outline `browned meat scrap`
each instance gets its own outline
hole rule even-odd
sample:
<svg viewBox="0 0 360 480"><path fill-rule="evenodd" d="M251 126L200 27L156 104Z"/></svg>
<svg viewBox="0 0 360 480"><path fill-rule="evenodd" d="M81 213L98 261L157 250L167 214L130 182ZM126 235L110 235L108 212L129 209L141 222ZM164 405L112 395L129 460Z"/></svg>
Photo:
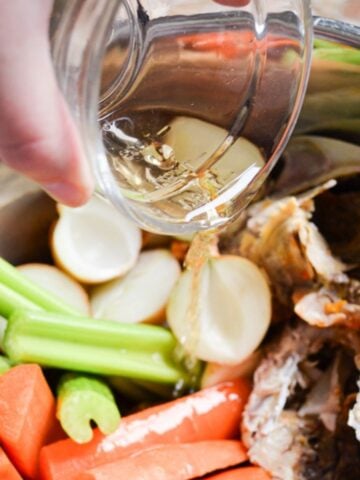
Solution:
<svg viewBox="0 0 360 480"><path fill-rule="evenodd" d="M270 472L275 480L354 480L360 478L360 443L356 438L359 433L359 421L360 393L355 404L358 388L359 372L355 357L360 350L360 333L353 330L342 328L317 329L302 322L293 327L286 327L280 339L275 340L269 347L267 355L255 373L253 390L243 418L242 428L244 440L248 447L251 461L260 465Z"/></svg>

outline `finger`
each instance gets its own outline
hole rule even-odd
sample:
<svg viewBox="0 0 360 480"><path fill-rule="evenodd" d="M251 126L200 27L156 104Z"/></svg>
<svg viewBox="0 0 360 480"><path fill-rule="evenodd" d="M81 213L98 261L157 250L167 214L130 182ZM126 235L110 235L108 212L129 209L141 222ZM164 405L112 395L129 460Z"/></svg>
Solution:
<svg viewBox="0 0 360 480"><path fill-rule="evenodd" d="M0 0L0 157L6 164L39 183L57 200L73 206L83 203L91 194L93 183L75 126L67 107L58 88L52 65L48 37L49 18L52 6L52 0Z"/></svg>

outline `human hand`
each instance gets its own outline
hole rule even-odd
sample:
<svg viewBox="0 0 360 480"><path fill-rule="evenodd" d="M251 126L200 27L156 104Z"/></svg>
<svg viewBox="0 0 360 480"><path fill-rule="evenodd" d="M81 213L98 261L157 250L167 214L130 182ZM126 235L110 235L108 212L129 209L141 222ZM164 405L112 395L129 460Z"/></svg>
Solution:
<svg viewBox="0 0 360 480"><path fill-rule="evenodd" d="M53 0L0 0L0 159L7 165L37 182L56 200L71 206L76 206L85 202L93 191L93 180L82 147L77 130L64 99L57 84L51 58L48 31ZM217 3L230 6L245 6L249 0L215 0Z"/></svg>
<svg viewBox="0 0 360 480"><path fill-rule="evenodd" d="M93 182L75 125L57 84L52 64L48 34L50 16L52 8L52 0L0 0L0 159L7 165L37 182L53 197L60 202L73 206L79 205L85 202L91 194L93 187Z"/></svg>

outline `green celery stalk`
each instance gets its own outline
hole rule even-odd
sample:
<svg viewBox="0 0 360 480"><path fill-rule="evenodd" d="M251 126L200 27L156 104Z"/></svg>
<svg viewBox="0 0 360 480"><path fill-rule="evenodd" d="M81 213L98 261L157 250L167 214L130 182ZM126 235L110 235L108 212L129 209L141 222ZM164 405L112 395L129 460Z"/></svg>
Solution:
<svg viewBox="0 0 360 480"><path fill-rule="evenodd" d="M174 386L172 385L161 383L157 383L136 379L131 379L115 376L107 377L110 386L124 397L130 400L141 403L154 401L154 399L161 400L168 400L173 399L176 393Z"/></svg>
<svg viewBox="0 0 360 480"><path fill-rule="evenodd" d="M314 39L314 45L313 56L320 59L345 63L357 65L360 65L360 53L359 49L333 42L321 39Z"/></svg>
<svg viewBox="0 0 360 480"><path fill-rule="evenodd" d="M103 434L108 435L112 433L118 428L120 421L120 414L114 397L108 385L104 381L94 377L69 373L64 375L61 379L58 387L57 410L57 416L65 432L77 443L85 443L90 441L93 437L93 433L90 421L92 420L98 425L99 429Z"/></svg>
<svg viewBox="0 0 360 480"><path fill-rule="evenodd" d="M157 383L140 380L135 380L134 383L140 387L144 389L150 394L164 400L168 400L174 398L176 393L171 386Z"/></svg>
<svg viewBox="0 0 360 480"><path fill-rule="evenodd" d="M353 87L348 88L338 89L332 91L328 91L313 93L306 96L300 117L296 127L296 134L310 133L316 131L336 131L353 133L357 139L360 131L360 117L359 88Z"/></svg>
<svg viewBox="0 0 360 480"><path fill-rule="evenodd" d="M78 315L78 312L74 309L66 304L63 300L56 297L55 295L44 290L26 277L13 266L2 258L0 258L0 283L17 293L17 294L30 302L47 311L52 312L74 315ZM26 306L26 305L19 304L19 308L31 309L31 305ZM6 303L6 296L0 295L1 299L0 304L4 301ZM4 315L0 309L0 314ZM9 298L12 298L10 294Z"/></svg>
<svg viewBox="0 0 360 480"><path fill-rule="evenodd" d="M0 374L2 374L8 371L11 367L11 363L9 359L4 356L0 355Z"/></svg>
<svg viewBox="0 0 360 480"><path fill-rule="evenodd" d="M107 378L107 379L112 388L118 392L121 396L127 399L138 403L149 402L154 399L154 395L151 395L150 392L144 389L139 385L134 380L117 376L111 376Z"/></svg>
<svg viewBox="0 0 360 480"><path fill-rule="evenodd" d="M17 309L36 310L40 310L40 307L23 296L0 282L0 315L8 319Z"/></svg>
<svg viewBox="0 0 360 480"><path fill-rule="evenodd" d="M166 383L188 382L188 374L173 360L173 351L176 345L176 341L172 334L163 327L138 324L127 324L106 320L100 320L75 316L67 316L39 311L22 311L18 310L9 319L3 343L4 350L11 360L18 362L35 362L41 365L104 375L114 375Z"/></svg>
<svg viewBox="0 0 360 480"><path fill-rule="evenodd" d="M315 38L313 42L314 49L324 49L343 48L338 43L330 41L317 38Z"/></svg>
<svg viewBox="0 0 360 480"><path fill-rule="evenodd" d="M350 64L355 65L360 65L360 51L356 49L346 48L338 48L325 48L315 49L313 53L314 58L323 60L332 61Z"/></svg>

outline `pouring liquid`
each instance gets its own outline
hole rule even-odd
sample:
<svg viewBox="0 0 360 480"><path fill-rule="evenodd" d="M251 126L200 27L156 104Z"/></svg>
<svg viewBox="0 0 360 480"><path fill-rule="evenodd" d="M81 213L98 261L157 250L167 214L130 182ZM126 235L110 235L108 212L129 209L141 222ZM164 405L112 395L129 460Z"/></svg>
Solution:
<svg viewBox="0 0 360 480"><path fill-rule="evenodd" d="M100 109L100 122L110 168L123 196L164 218L171 218L171 222L204 222L212 228L222 224L233 215L235 199L244 191L245 200L255 192L246 190L268 162L289 119L302 65L299 50L300 41L286 29L286 25L280 15L271 23L267 34L260 41L249 26L250 19L245 17L242 23L224 15L213 17L199 15L192 17L169 17L149 24L144 39L143 49L130 82L124 88L115 73L117 62L123 61L128 46L120 35L109 49L104 61L103 76L104 99ZM122 94L107 96L108 89L120 89Z"/></svg>

